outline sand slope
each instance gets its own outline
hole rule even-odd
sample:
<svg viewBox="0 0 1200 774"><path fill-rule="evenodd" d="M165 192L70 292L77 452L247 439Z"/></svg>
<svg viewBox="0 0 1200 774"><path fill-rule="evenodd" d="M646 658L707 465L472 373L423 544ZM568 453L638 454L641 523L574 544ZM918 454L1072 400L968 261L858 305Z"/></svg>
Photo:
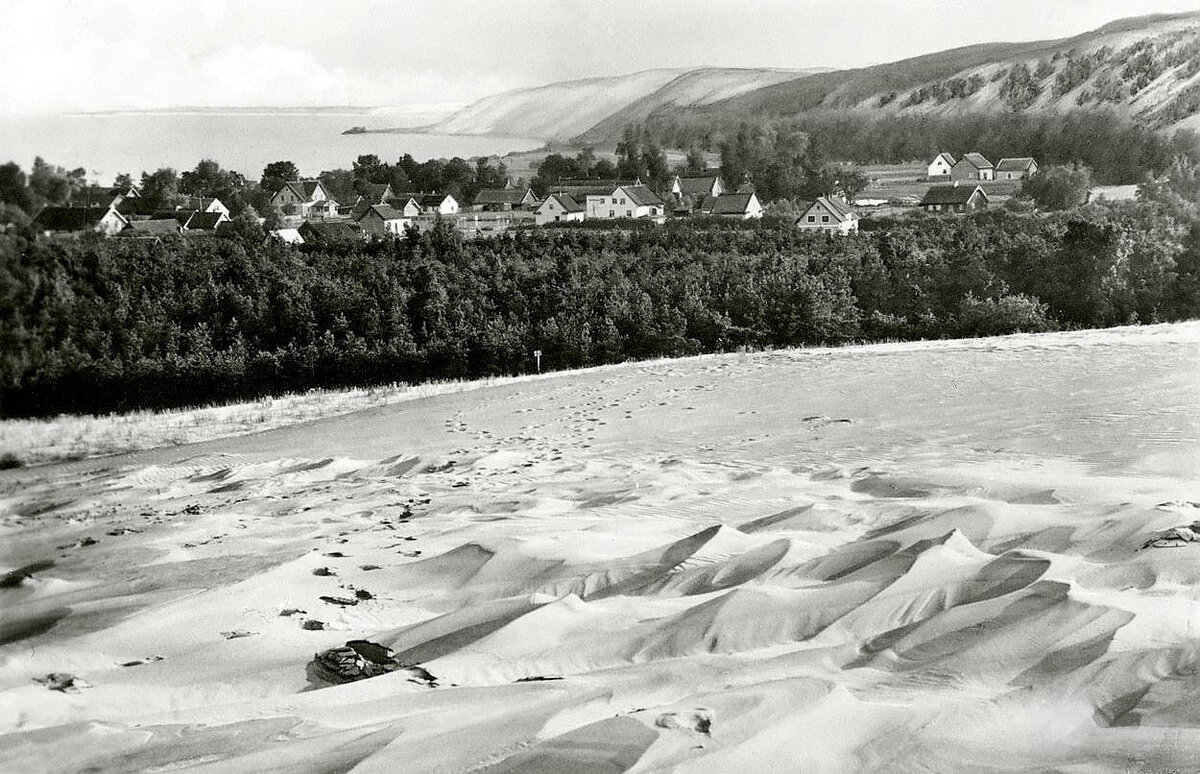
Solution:
<svg viewBox="0 0 1200 774"><path fill-rule="evenodd" d="M0 571L47 559L56 564L0 587L0 769L16 771L484 771L1189 771L1200 756L1198 656L1200 543L1138 550L1160 531L1200 519L1200 324L965 341L704 357L564 374L409 402L241 438L99 460L0 473ZM361 637L387 646L433 678L405 670L330 688L310 684L305 667L315 652ZM35 680L65 671L78 681L61 692Z"/></svg>

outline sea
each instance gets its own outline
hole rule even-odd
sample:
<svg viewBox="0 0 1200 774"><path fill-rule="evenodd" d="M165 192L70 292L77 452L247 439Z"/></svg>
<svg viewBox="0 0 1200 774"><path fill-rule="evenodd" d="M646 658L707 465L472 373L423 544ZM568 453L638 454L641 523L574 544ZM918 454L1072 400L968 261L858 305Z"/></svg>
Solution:
<svg viewBox="0 0 1200 774"><path fill-rule="evenodd" d="M273 161L292 160L306 177L337 168L350 169L358 155L373 154L391 163L407 152L419 161L435 158L489 156L536 149L545 145L542 139L485 135L451 135L408 132L341 134L350 127L385 128L379 117L358 112L239 112L144 112L18 116L0 116L0 163L16 161L27 173L38 155L49 163L69 169L85 168L89 182L108 185L117 174L129 173L136 179L143 172L170 166L180 172L192 169L203 159L216 160L223 168L240 172L253 181L260 178L264 167Z"/></svg>

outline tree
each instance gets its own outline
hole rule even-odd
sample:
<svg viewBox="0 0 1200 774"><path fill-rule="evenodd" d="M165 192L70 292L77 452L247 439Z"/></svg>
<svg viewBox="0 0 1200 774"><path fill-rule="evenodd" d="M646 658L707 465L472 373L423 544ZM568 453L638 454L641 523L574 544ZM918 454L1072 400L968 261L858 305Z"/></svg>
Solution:
<svg viewBox="0 0 1200 774"><path fill-rule="evenodd" d="M149 211L171 208L175 205L179 197L179 176L174 168L161 168L152 173L143 172L140 185L141 197L144 208Z"/></svg>
<svg viewBox="0 0 1200 774"><path fill-rule="evenodd" d="M119 189L123 193L134 186L134 180L131 174L127 173L119 173L114 180L114 188Z"/></svg>
<svg viewBox="0 0 1200 774"><path fill-rule="evenodd" d="M276 192L287 182L295 181L300 179L300 170L292 161L276 161L268 164L263 170L260 182L261 187L272 194Z"/></svg>
<svg viewBox="0 0 1200 774"><path fill-rule="evenodd" d="M33 207L33 201L27 186L26 175L15 162L9 162L0 166L0 201L18 207L27 212L31 211Z"/></svg>
<svg viewBox="0 0 1200 774"><path fill-rule="evenodd" d="M31 171L28 177L28 187L35 200L35 205L39 203L63 204L71 200L73 194L86 184L86 170L82 168L68 171L61 167L49 164L40 157L36 157Z"/></svg>
<svg viewBox="0 0 1200 774"><path fill-rule="evenodd" d="M688 152L682 170L685 173L693 174L702 173L706 170L707 166L705 154L700 147L693 145Z"/></svg>
<svg viewBox="0 0 1200 774"><path fill-rule="evenodd" d="M1090 171L1084 167L1068 167L1059 165L1041 169L1037 174L1023 182L1020 193L1033 199L1038 206L1050 210L1062 210L1085 204L1092 181Z"/></svg>

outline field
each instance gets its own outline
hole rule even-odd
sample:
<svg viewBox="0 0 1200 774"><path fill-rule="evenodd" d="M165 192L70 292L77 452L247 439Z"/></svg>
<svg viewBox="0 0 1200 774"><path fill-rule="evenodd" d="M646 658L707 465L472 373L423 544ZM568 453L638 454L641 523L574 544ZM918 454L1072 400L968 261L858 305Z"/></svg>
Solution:
<svg viewBox="0 0 1200 774"><path fill-rule="evenodd" d="M408 400L264 432L118 456L0 472L0 569L11 571L0 584L0 761L10 771L524 771L1191 771L1200 753L1197 563L1200 447L1200 323L995 338L706 356L527 378Z"/></svg>

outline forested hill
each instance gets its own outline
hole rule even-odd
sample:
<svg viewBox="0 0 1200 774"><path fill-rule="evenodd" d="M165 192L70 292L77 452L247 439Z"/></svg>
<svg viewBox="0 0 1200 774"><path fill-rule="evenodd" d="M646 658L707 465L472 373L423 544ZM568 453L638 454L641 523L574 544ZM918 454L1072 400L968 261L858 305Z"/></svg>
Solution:
<svg viewBox="0 0 1200 774"><path fill-rule="evenodd" d="M1112 111L1157 129L1200 128L1200 13L1137 17L1114 22L1091 32L1059 40L1010 43L983 43L870 67L841 71L712 68L652 70L618 77L587 79L507 92L480 100L432 127L430 131L473 134L505 134L598 144L616 142L628 124L706 123L717 129L735 121L801 118L811 114L852 111L874 119L895 115L940 117L997 113L1060 114L1081 109Z"/></svg>
<svg viewBox="0 0 1200 774"><path fill-rule="evenodd" d="M791 118L818 111L849 110L878 115L911 114L938 116L989 113L1063 113L1079 109L1113 110L1157 129L1200 128L1200 13L1152 16L1118 21L1083 35L1052 41L976 45L867 68L818 74L779 83L721 101L674 113L716 120L750 116L760 119ZM670 118L672 114L659 110L652 118ZM600 139L597 132L588 132L583 138Z"/></svg>

